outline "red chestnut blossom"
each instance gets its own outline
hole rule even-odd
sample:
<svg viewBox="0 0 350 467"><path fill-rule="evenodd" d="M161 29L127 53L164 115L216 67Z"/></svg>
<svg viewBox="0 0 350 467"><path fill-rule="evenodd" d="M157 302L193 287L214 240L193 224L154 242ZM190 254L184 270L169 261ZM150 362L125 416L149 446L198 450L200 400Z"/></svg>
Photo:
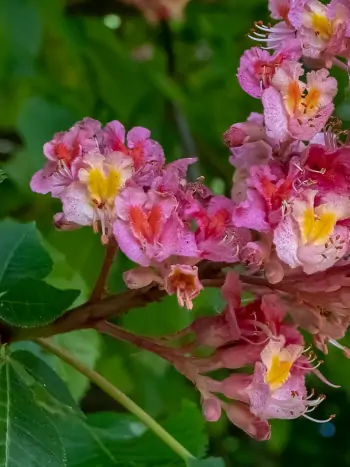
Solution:
<svg viewBox="0 0 350 467"><path fill-rule="evenodd" d="M139 188L129 187L116 200L116 220L114 224L114 234L121 249L130 259L143 266L148 266L155 262L160 262L173 255L177 255L195 257L199 254L193 234L177 215L176 210L177 202L175 197L161 197L155 192L151 190L146 193Z"/></svg>
<svg viewBox="0 0 350 467"><path fill-rule="evenodd" d="M335 79L329 76L329 72L324 69L313 71L307 74L307 85L298 79L304 73L300 64L296 63L290 65L288 70L282 68L277 71L272 81L272 86L265 90L262 97L267 134L278 141L283 142L290 138L294 138L307 141L309 140L322 130L333 111L334 107L332 101L337 91L337 83Z"/></svg>
<svg viewBox="0 0 350 467"><path fill-rule="evenodd" d="M99 138L100 146L104 152L113 151L118 151L132 158L135 171L134 179L138 183L149 187L155 176L160 175L160 170L163 166L165 161L163 150L161 146L155 141L150 138L151 133L148 129L141 127L135 127L130 130L125 137L125 127L118 121L112 121L106 125L104 129L99 134Z"/></svg>
<svg viewBox="0 0 350 467"><path fill-rule="evenodd" d="M237 76L240 84L243 90L253 97L257 98L261 98L264 90L272 84L272 80L277 70L282 67L282 68L290 61L294 61L300 59L300 52L292 45L288 48L284 48L283 50L279 50L272 55L270 55L268 51L255 47L245 51L241 58Z"/></svg>
<svg viewBox="0 0 350 467"><path fill-rule="evenodd" d="M291 419L303 417L320 422L309 415L323 400L324 396L313 398L307 389L308 374L312 373L329 386L337 387L325 379L318 369L317 356L305 346L302 330L310 334L315 347L326 354L331 344L350 356L350 351L339 342L345 335L350 324L350 136L332 116L338 84L326 68L336 65L348 72L350 60L350 0L331 0L328 5L315 0L268 0L268 7L277 24L265 26L260 20L249 37L267 47L246 50L241 58L237 77L243 90L261 101L260 113L251 113L245 122L233 123L224 135L224 142L230 151L229 160L235 169L230 197L214 195L201 177L191 180L187 172L196 159L185 158L166 164L163 149L146 128L136 127L127 132L119 121L111 121L103 128L98 121L87 118L73 126L69 131L56 134L43 148L48 162L31 178L32 191L59 197L63 211L55 214L53 221L58 228L68 230L89 226L102 233L102 244L113 242L136 265L123 273L124 283L142 297L142 303L159 288L163 294L176 295L179 305L192 311L194 300L206 286L220 287L225 304L222 311L214 310L212 315L196 317L189 326L172 335L154 339L129 333L108 323L97 322L96 328L155 353L165 359L194 384L200 394L204 418L216 422L224 411L232 423L257 440L267 440L270 435L269 419ZM139 1L138 6L156 21L175 12L160 1L148 6ZM304 69L300 59L311 69L303 79ZM220 380L217 370L225 370Z"/></svg>
<svg viewBox="0 0 350 467"><path fill-rule="evenodd" d="M203 287L198 278L198 269L196 266L182 265L172 265L168 274L165 279L164 287L169 295L176 293L180 307L186 306L189 311L194 307L192 301L196 296L198 296Z"/></svg>
<svg viewBox="0 0 350 467"><path fill-rule="evenodd" d="M33 177L30 185L32 190L37 193L46 194L51 192L52 196L58 197L73 181L77 179L79 170L82 166L82 156L87 153L97 149L96 135L100 130L101 126L99 122L90 118L87 118L75 124L69 131L65 132L57 133L52 140L44 145L44 153L48 161L42 170L38 171Z"/></svg>
<svg viewBox="0 0 350 467"><path fill-rule="evenodd" d="M245 229L240 229L235 227L232 221L233 203L223 196L218 196L211 199L206 209L201 209L193 214L196 221L198 228L195 233L195 235L198 247L201 252L200 257L213 261L234 262L238 259L239 252L242 246L246 244L250 237L249 232Z"/></svg>

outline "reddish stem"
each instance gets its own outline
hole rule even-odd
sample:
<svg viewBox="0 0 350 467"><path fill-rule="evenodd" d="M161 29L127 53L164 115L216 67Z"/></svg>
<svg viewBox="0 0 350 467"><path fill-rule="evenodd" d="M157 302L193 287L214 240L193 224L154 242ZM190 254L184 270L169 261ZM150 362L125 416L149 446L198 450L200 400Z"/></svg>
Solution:
<svg viewBox="0 0 350 467"><path fill-rule="evenodd" d="M105 258L98 278L89 300L90 303L101 299L105 292L105 288L108 275L112 266L113 262L118 246L114 239L110 239L110 240L106 248Z"/></svg>

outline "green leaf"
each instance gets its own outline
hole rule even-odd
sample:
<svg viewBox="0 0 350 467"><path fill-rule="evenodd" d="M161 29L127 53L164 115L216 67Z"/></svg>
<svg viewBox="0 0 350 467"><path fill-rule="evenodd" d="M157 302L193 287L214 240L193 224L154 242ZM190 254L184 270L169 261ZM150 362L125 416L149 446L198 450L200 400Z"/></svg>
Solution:
<svg viewBox="0 0 350 467"><path fill-rule="evenodd" d="M1 169L0 170L0 183L1 183L8 178L7 177L7 176L5 172Z"/></svg>
<svg viewBox="0 0 350 467"><path fill-rule="evenodd" d="M105 252L101 242L100 236L95 234L92 229L86 228L67 232L54 229L49 231L48 235L45 237L46 241L62 254L67 264L71 270L79 274L85 282L85 289L91 290L95 284L102 266Z"/></svg>
<svg viewBox="0 0 350 467"><path fill-rule="evenodd" d="M0 465L4 467L41 467L45 466L56 467L62 467L66 465L64 449L51 415L36 403L34 392L30 389L12 364L10 359L5 357L0 366Z"/></svg>
<svg viewBox="0 0 350 467"><path fill-rule="evenodd" d="M225 467L225 464L223 460L224 459L211 457L203 460L193 459L195 460L190 460L188 464L189 467Z"/></svg>
<svg viewBox="0 0 350 467"><path fill-rule="evenodd" d="M49 256L41 245L40 238L34 223L26 224L20 224L10 220L6 220L0 223L0 292L24 278L31 278L40 279L48 275L52 268L52 262Z"/></svg>
<svg viewBox="0 0 350 467"><path fill-rule="evenodd" d="M79 291L71 290L62 291L51 286L42 281L31 279L24 279L9 288L7 292L0 297L0 317L9 324L22 327L34 327L51 323L61 315L72 304L79 294Z"/></svg>
<svg viewBox="0 0 350 467"><path fill-rule="evenodd" d="M35 380L45 387L45 388L59 403L66 405L75 410L78 410L74 400L66 386L58 376L56 372L50 368L44 360L30 352L22 350L18 350L11 354L11 358L25 367L26 371L30 373Z"/></svg>
<svg viewBox="0 0 350 467"><path fill-rule="evenodd" d="M71 353L89 368L94 368L95 365L100 355L102 338L100 334L93 330L81 330L65 334L54 336L53 339L56 344L66 349ZM84 396L90 385L90 381L83 375L56 357L50 355L49 358L54 369L67 385L74 399L78 401Z"/></svg>
<svg viewBox="0 0 350 467"><path fill-rule="evenodd" d="M117 465L127 465L133 463L138 466L146 465L150 466L183 465L183 461L160 439L152 431L146 430L134 416L111 413L101 413L88 417L88 425L78 421L79 427L74 421L62 420L61 432L65 443L69 467L107 467ZM186 402L178 412L169 416L161 425L191 452L200 458L204 453L207 442L204 432L204 422L200 411L195 404Z"/></svg>

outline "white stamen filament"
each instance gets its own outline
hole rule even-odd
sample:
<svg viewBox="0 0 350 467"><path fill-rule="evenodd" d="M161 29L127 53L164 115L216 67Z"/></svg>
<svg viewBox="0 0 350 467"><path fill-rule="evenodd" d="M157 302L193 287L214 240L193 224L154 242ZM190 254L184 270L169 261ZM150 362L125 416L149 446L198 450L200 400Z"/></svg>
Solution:
<svg viewBox="0 0 350 467"><path fill-rule="evenodd" d="M290 35L279 36L278 38L267 38L269 37L263 38L259 37L255 37L251 35L248 35L248 37L252 40L260 42L262 41L267 43L270 42L275 42L275 43L283 40L286 39L290 38Z"/></svg>
<svg viewBox="0 0 350 467"><path fill-rule="evenodd" d="M335 388L339 388L342 386L336 385L332 383L328 380L327 379L319 370L313 368L312 370L317 377L325 384L331 387Z"/></svg>
<svg viewBox="0 0 350 467"><path fill-rule="evenodd" d="M337 341L331 338L329 339L329 343L336 347L337 348L345 352L347 349Z"/></svg>
<svg viewBox="0 0 350 467"><path fill-rule="evenodd" d="M331 415L328 419L324 420L320 420L313 418L309 416L304 413L302 416L307 419L316 423L321 423L319 424L327 423L334 419L335 417L335 415Z"/></svg>

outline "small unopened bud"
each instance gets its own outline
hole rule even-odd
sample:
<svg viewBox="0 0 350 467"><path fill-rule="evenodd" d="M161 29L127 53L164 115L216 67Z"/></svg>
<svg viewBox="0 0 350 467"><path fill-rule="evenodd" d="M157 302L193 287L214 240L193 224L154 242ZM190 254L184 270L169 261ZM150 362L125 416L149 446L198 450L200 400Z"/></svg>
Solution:
<svg viewBox="0 0 350 467"><path fill-rule="evenodd" d="M218 421L221 415L221 403L219 399L213 396L207 399L205 399L202 403L202 408L203 414L206 420L210 422L214 422Z"/></svg>
<svg viewBox="0 0 350 467"><path fill-rule="evenodd" d="M282 266L280 262L276 260L271 260L265 264L265 275L268 282L272 284L276 284L282 281L284 276L284 271Z"/></svg>
<svg viewBox="0 0 350 467"><path fill-rule="evenodd" d="M270 246L266 242L260 241L255 242L248 242L246 246L241 250L241 261L248 266L252 267L260 267L269 256L270 254Z"/></svg>
<svg viewBox="0 0 350 467"><path fill-rule="evenodd" d="M150 268L146 267L140 267L127 271L123 273L123 279L125 283L129 289L137 289L148 286L153 282L156 282L160 284L164 284L163 283L162 279L158 276L156 272Z"/></svg>
<svg viewBox="0 0 350 467"><path fill-rule="evenodd" d="M265 139L266 134L264 127L253 122L246 122L242 123L238 123L231 126L224 134L223 138L224 142L229 148L233 148L241 145L248 142L252 142L261 140Z"/></svg>
<svg viewBox="0 0 350 467"><path fill-rule="evenodd" d="M249 435L254 438L260 441L264 441L269 439L271 434L269 425L267 421L259 418L253 415L250 411L248 406L240 403L234 404L225 404L225 407L224 407L228 417L232 423L243 430Z"/></svg>

